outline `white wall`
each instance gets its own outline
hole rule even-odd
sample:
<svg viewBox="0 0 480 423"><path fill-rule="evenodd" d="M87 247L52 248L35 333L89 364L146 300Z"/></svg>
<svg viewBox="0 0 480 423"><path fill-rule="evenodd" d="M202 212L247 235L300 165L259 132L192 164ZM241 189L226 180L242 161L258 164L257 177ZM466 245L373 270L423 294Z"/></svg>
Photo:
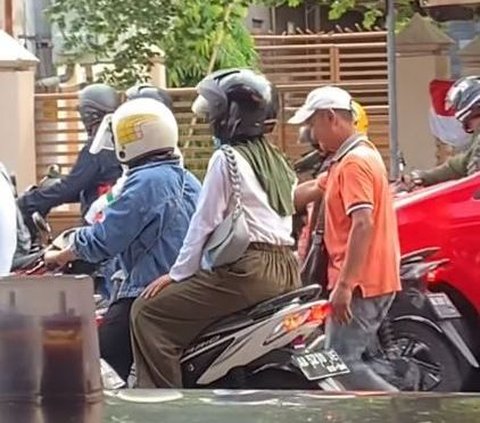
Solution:
<svg viewBox="0 0 480 423"><path fill-rule="evenodd" d="M0 145L0 159L5 165L9 172L16 173L19 192L23 191L28 185L35 183L36 179L36 171L34 119L34 70L18 71L0 69L0 110L0 126L1 130Z"/></svg>

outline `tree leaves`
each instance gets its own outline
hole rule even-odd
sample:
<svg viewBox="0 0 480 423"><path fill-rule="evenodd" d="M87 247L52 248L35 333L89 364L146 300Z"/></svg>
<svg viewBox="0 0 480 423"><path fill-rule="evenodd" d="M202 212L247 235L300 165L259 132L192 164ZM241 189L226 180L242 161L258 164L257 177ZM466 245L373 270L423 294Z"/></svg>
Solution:
<svg viewBox="0 0 480 423"><path fill-rule="evenodd" d="M72 51L73 57L92 55L99 60L112 60L113 66L102 73L101 78L122 88L146 79L151 66L150 58L160 51L165 52L169 83L174 86L195 84L204 76L215 46L216 35L220 29L227 32L228 36L224 38L217 59L215 68L226 66L249 66L255 62L256 54L251 36L244 28L244 19L249 1L239 0L52 0L52 4L48 11L48 16L52 23L56 24L64 36L65 46ZM223 22L227 6L233 1L234 4L225 25L218 25Z"/></svg>
<svg viewBox="0 0 480 423"><path fill-rule="evenodd" d="M93 57L102 62L111 61L112 65L101 74L102 79L122 88L147 79L151 65L150 58L164 51L169 84L173 86L193 86L205 75L215 50L219 32L223 32L223 38L216 57L214 68L227 67L255 67L258 60L251 35L245 27L244 20L249 5L256 3L271 6L287 5L293 7L303 4L302 0L93 0L51 0L51 6L46 13L50 21L58 27L64 38L64 48L74 61L84 57ZM316 0L321 4L330 5L330 19L337 19L350 10L359 6L356 0ZM380 7L385 1L373 0L361 3L364 10L364 27L371 28L384 13ZM397 0L397 13L400 24L412 15L412 0ZM225 22L226 10L230 10Z"/></svg>
<svg viewBox="0 0 480 423"><path fill-rule="evenodd" d="M357 1L359 0L316 0L318 4L329 6L329 20L335 20L339 19L347 12L356 9L363 10L364 14L363 25L365 29L371 29L377 22L378 18L384 17L385 4L385 0ZM397 27L400 28L412 17L414 12L419 10L418 0L395 0L397 19ZM305 2L303 0L256 0L255 2L259 4L264 4L271 7L284 6L297 7Z"/></svg>

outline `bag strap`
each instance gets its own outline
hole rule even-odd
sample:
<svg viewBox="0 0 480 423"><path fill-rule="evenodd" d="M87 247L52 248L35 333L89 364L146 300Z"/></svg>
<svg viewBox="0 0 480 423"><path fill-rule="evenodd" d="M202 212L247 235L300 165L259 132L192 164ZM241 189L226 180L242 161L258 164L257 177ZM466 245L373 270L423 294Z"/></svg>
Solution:
<svg viewBox="0 0 480 423"><path fill-rule="evenodd" d="M323 232L324 230L324 224L325 206L325 202L323 198L319 200L317 204L315 204L313 213L315 213L315 217L316 221L314 228L314 233Z"/></svg>
<svg viewBox="0 0 480 423"><path fill-rule="evenodd" d="M243 210L241 191L240 182L240 175L239 171L238 164L233 148L229 145L224 144L220 147L226 158L227 167L232 190L232 194L234 206L234 211L233 209L234 216L238 216Z"/></svg>
<svg viewBox="0 0 480 423"><path fill-rule="evenodd" d="M325 232L324 231L325 201L324 197L317 202L314 207L314 210L312 214L315 220L315 222L312 233L313 235ZM363 143L375 148L375 146L368 138L368 137L362 134L358 134L355 140L355 146L348 152L352 151ZM344 156L338 160L341 161Z"/></svg>

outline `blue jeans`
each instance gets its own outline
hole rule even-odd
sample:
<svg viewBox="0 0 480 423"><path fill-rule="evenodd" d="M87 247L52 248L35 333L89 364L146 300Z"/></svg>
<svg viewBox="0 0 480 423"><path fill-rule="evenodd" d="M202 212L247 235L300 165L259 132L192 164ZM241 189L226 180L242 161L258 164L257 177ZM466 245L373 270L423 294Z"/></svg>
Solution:
<svg viewBox="0 0 480 423"><path fill-rule="evenodd" d="M357 289L353 296L351 307L353 318L349 324L342 325L329 318L326 324L326 334L325 347L336 351L350 368L350 373L337 379L349 390L388 391L394 392L398 390L373 371L368 362L363 361L362 356L370 345L376 341L377 331L388 312L395 297L395 293L369 298L363 298Z"/></svg>

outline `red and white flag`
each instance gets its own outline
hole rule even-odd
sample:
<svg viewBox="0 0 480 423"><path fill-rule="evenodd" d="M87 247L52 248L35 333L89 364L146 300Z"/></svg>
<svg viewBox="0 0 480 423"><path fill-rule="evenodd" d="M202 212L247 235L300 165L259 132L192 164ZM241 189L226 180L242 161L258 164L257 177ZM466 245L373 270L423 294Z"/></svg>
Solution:
<svg viewBox="0 0 480 423"><path fill-rule="evenodd" d="M430 116L430 127L433 135L445 143L457 148L461 149L468 145L471 140L471 135L465 132L461 123L455 118L453 110L447 110L445 107L445 99L448 91L455 81L447 80L439 80L435 79L430 84L430 93L432 106Z"/></svg>

